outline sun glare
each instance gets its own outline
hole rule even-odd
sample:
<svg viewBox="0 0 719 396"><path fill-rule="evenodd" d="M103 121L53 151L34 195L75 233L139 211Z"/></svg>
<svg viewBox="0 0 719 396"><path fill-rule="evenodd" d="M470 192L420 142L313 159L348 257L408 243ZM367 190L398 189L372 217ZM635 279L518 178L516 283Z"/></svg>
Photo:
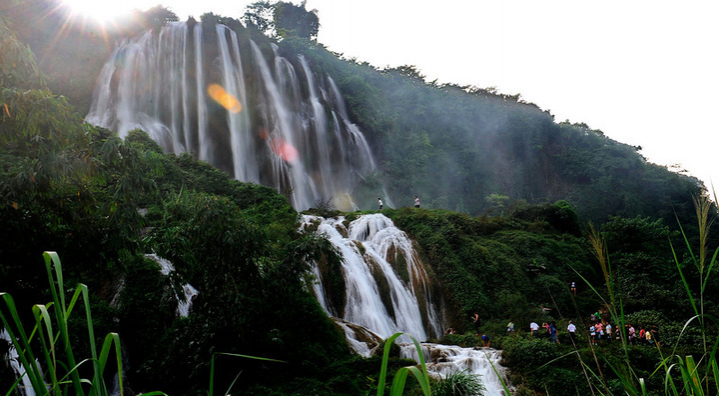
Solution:
<svg viewBox="0 0 719 396"><path fill-rule="evenodd" d="M69 7L73 14L78 15L101 22L107 22L124 15L131 11L132 9L130 2L101 1L95 0L63 0L63 4Z"/></svg>

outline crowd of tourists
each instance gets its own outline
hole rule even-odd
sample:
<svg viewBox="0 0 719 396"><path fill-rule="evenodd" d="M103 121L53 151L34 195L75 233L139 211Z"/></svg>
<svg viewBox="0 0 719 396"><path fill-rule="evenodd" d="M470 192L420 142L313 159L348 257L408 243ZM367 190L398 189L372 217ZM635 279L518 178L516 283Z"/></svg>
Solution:
<svg viewBox="0 0 719 396"><path fill-rule="evenodd" d="M602 321L601 314L597 312L591 316L591 323L587 330L591 344L596 345L620 340L621 334L609 321ZM636 328L631 324L625 324L627 340L630 345L660 345L659 330L655 323L649 326L639 326ZM550 342L557 343L557 335L558 331L556 322L552 321L544 322L541 326L541 332L538 322L532 321L529 325L529 331L532 336L538 337L542 336L549 338ZM577 339L577 328L573 321L569 320L566 330L572 344L576 343ZM514 322L510 321L507 326L507 333L514 333Z"/></svg>

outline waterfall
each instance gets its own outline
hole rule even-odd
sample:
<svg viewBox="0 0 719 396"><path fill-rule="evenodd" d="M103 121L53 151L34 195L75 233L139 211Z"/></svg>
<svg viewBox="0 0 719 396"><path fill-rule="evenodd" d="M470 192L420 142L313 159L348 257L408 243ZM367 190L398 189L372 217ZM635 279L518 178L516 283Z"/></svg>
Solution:
<svg viewBox="0 0 719 396"><path fill-rule="evenodd" d="M303 215L301 230L325 236L342 255L341 268L331 268L327 262L317 263L311 268L314 279L312 289L318 302L344 332L350 346L360 356L369 356L387 338L397 332L407 333L420 340L441 336L443 325L443 301L434 290L437 285L430 271L424 266L407 235L393 224L392 220L381 214L361 215L351 222L342 216L331 218ZM478 349L428 343L421 343L429 374L442 378L454 373L464 371L479 376L488 396L509 396L504 393L502 381L507 382L506 369L500 365L501 351L489 348ZM414 344L408 343L409 339L400 337L401 357L419 361ZM337 280L341 277L342 297L337 294ZM498 371L502 380L495 374L494 369Z"/></svg>
<svg viewBox="0 0 719 396"><path fill-rule="evenodd" d="M501 351L490 348L464 348L456 346L427 343L422 343L421 346L427 369L429 374L441 378L445 378L451 374L464 371L479 376L486 389L484 395L489 396L507 396L502 385L502 380L507 384L506 368L500 365L501 357ZM414 344L401 344L400 357L411 359L419 361L418 353Z"/></svg>
<svg viewBox="0 0 719 396"><path fill-rule="evenodd" d="M175 297L178 302L177 314L182 317L188 317L193 298L200 293L192 286L188 283L182 285L183 293L182 299L175 291ZM161 273L166 276L171 276L175 271L174 265L170 261L155 254L145 254L145 256L157 263L160 268Z"/></svg>
<svg viewBox="0 0 719 396"><path fill-rule="evenodd" d="M0 333L0 340L6 341L9 345L7 357L13 370L18 378L22 376L21 383L17 386L23 396L35 396L35 392L29 377L26 374L26 370L21 362L17 351L14 346L7 330L3 329ZM37 367L40 367L40 363L36 360Z"/></svg>
<svg viewBox="0 0 719 396"><path fill-rule="evenodd" d="M353 198L365 177L378 170L366 137L358 126L352 123L340 91L332 78L314 70L310 61L302 55L292 59L281 56L277 45L258 44L248 39L240 39L236 32L223 25L208 27L196 22L172 22L157 31L151 31L119 42L99 75L90 110L85 119L90 123L117 131L121 138L134 129L143 129L167 152L178 154L186 152L230 174L238 180L268 185L287 195L296 209L302 210L326 201L343 210L359 209ZM387 204L393 205L384 188L380 187Z"/></svg>
<svg viewBox="0 0 719 396"><path fill-rule="evenodd" d="M362 215L352 222L346 222L344 217L326 219L314 216L303 216L303 228L307 230L315 229L316 234L324 234L343 256L341 267L332 275L332 269L322 269L317 265L313 270L317 278L313 288L319 302L328 314L368 329L384 339L397 332L405 332L423 340L441 335L442 325L441 302L433 289L434 283L407 235L396 227L390 219L381 214ZM330 279L341 275L345 290L342 302L330 289Z"/></svg>

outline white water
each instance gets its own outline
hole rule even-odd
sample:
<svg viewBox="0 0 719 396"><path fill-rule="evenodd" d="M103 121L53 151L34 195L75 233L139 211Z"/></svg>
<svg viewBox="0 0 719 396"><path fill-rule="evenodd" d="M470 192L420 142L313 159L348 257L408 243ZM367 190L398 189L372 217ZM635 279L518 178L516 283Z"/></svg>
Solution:
<svg viewBox="0 0 719 396"><path fill-rule="evenodd" d="M428 372L440 378L445 378L451 374L464 371L480 377L482 382L486 389L484 396L507 396L502 385L502 380L507 384L506 369L500 365L501 357L501 351L490 348L464 348L456 346L427 343L422 343L421 348ZM415 344L400 344L401 349L400 357L411 359L419 362L419 358ZM494 368L499 374L495 373Z"/></svg>
<svg viewBox="0 0 719 396"><path fill-rule="evenodd" d="M180 298L176 292L175 297L178 302L177 314L182 317L187 317L191 308L194 297L200 293L191 285L188 283L183 285L183 290L184 298ZM157 263L160 268L161 273L166 276L170 276L175 270L174 266L170 261L155 254L145 254L146 257Z"/></svg>
<svg viewBox="0 0 719 396"><path fill-rule="evenodd" d="M11 340L9 334L5 328L0 333L0 340L4 340L9 344L9 348L7 358L9 361L11 366L17 377L23 376L18 388L23 396L35 396L35 392L29 378L26 374L25 368L20 361L18 353ZM39 366L39 361L35 363ZM4 387L3 390L7 390Z"/></svg>
<svg viewBox="0 0 719 396"><path fill-rule="evenodd" d="M238 180L268 185L288 195L294 207L300 210L316 205L320 201L331 202L340 210L358 209L352 197L357 186L377 167L366 138L358 126L351 122L339 89L332 78L314 71L309 61L303 57L290 60L280 55L277 46L262 48L251 41L242 43L235 32L222 25L203 30L202 23L173 22L166 25L159 33L147 32L141 36L120 42L104 66L98 80L87 122L117 131L122 138L135 128L143 129L167 151L177 154L186 152L231 174ZM241 103L241 111L229 111L211 100L207 89L216 83ZM277 147L288 147L295 155L288 155ZM391 200L384 189L383 200L392 207Z"/></svg>
<svg viewBox="0 0 719 396"><path fill-rule="evenodd" d="M342 272L346 287L346 302L344 307L334 307L329 304L318 268L313 269L319 281L312 285L320 303L328 314L365 327L381 337L386 338L397 332L405 332L423 340L441 335L442 319L438 302L431 292L431 279L412 246L412 242L404 232L395 227L391 220L382 214L363 215L345 227L344 217L326 219L314 216L303 216L303 227L308 227L313 223L319 223L316 233L325 235L343 255ZM405 259L405 279L395 271L391 262L397 263L401 254ZM382 298L378 280L387 285L386 296Z"/></svg>
<svg viewBox="0 0 719 396"><path fill-rule="evenodd" d="M407 333L420 340L439 336L443 327L442 302L432 295L433 280L425 268L407 235L395 226L391 220L381 213L361 216L348 224L343 216L328 219L304 215L302 229L316 228L315 233L325 235L343 255L341 269L346 289L346 302L344 307L334 307L323 283L323 275L318 265L311 268L317 281L313 285L313 290L320 304L330 316L336 317L335 322L342 328L351 347L361 356L370 356L381 341L398 332ZM443 378L450 374L463 371L479 376L486 389L485 396L506 396L499 378L492 368L492 363L506 383L506 369L500 365L501 351L489 348L476 349L426 343L422 343L422 351L430 374ZM414 344L401 343L401 356L419 361ZM404 277L397 273L400 254L404 259L406 270ZM382 291L378 284L379 276L388 289ZM391 306L387 306L387 296L383 299L380 292L388 293ZM399 338L404 342L409 338Z"/></svg>

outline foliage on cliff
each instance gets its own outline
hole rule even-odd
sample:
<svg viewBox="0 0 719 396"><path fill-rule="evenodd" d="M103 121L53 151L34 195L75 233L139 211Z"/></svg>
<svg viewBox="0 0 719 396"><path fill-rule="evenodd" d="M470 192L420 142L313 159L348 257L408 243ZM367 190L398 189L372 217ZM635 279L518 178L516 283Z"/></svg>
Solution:
<svg viewBox="0 0 719 396"><path fill-rule="evenodd" d="M144 132L134 131L123 141L115 133L86 124L67 100L46 89L20 89L6 79L0 87L0 215L0 290L16 297L20 312L29 315L30 305L44 300L42 251L55 250L64 258L66 282L71 286L82 280L92 290L97 334L118 331L133 365L126 371L134 389L158 389L177 394L199 394L206 388L209 362L214 351L270 356L289 362L287 378L315 376L348 355L345 339L320 308L302 280L309 261L335 254L324 240L298 234L297 214L282 196L271 188L238 182L206 164L194 161L189 155L177 156L164 154ZM218 361L218 386L226 386L240 369L256 384L277 380L277 367L250 362ZM198 313L186 318L175 316L176 295L183 295L181 285L188 282L200 292L194 303ZM158 265L147 257L152 252L172 260L177 270L170 277L162 274Z"/></svg>

